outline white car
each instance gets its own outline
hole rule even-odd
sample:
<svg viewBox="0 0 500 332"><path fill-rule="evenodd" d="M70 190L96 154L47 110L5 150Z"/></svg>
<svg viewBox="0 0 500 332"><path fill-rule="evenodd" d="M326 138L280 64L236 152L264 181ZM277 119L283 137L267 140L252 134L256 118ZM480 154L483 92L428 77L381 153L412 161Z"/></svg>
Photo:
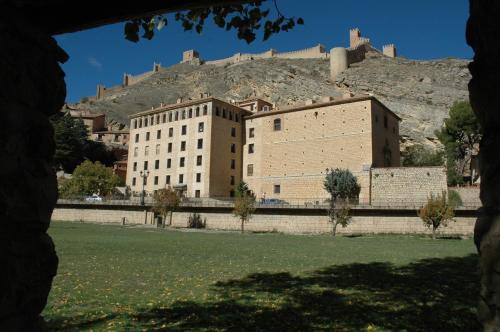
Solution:
<svg viewBox="0 0 500 332"><path fill-rule="evenodd" d="M98 201L102 201L102 197L98 196L100 195L94 194L85 198L85 201L94 201L94 202Z"/></svg>

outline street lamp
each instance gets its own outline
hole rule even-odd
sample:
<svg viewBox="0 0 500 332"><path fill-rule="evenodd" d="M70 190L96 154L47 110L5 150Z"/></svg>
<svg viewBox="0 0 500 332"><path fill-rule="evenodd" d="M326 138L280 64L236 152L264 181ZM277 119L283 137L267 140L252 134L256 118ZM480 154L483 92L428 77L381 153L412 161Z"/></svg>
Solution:
<svg viewBox="0 0 500 332"><path fill-rule="evenodd" d="M145 204L144 200L145 192L144 188L146 180L149 175L149 171L145 170L146 171L140 171L140 176L142 179L142 188L140 200L140 205L144 206Z"/></svg>

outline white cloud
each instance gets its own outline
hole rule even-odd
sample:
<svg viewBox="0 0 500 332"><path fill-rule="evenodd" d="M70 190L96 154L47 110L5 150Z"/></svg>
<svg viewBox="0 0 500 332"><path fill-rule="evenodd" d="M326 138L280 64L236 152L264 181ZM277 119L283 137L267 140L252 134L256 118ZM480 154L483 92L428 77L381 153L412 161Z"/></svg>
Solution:
<svg viewBox="0 0 500 332"><path fill-rule="evenodd" d="M88 63L92 66L100 70L103 67L101 63L94 57L89 57L88 59Z"/></svg>

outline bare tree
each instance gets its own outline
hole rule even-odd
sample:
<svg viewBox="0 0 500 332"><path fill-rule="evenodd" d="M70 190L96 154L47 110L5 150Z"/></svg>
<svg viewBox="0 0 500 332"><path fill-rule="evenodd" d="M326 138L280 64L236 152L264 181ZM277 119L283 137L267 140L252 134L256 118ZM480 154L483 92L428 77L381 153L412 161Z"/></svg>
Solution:
<svg viewBox="0 0 500 332"><path fill-rule="evenodd" d="M173 224L172 223L172 217L173 213L178 207L180 203L180 198L177 193L177 192L169 187L168 188L157 190L154 195L153 200L153 206L152 208L154 212L162 216L165 221L167 214L170 214L169 225Z"/></svg>

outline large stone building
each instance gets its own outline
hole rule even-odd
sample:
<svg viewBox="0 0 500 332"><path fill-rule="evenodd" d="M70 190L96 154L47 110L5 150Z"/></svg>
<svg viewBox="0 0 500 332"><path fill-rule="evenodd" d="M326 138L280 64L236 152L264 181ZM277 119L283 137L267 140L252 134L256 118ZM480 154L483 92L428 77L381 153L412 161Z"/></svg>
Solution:
<svg viewBox="0 0 500 332"><path fill-rule="evenodd" d="M228 197L234 195L235 186L242 180L243 117L252 113L232 103L204 95L202 99L185 101L179 100L177 104L163 106L131 116L129 151L128 158L127 184L133 192L141 192L143 187L149 193L170 185L187 197Z"/></svg>
<svg viewBox="0 0 500 332"><path fill-rule="evenodd" d="M326 168L348 168L357 176L362 187L360 198L362 202L369 202L370 170L374 167L386 167L399 166L399 117L372 96L364 96L335 99L328 97L317 103L309 101L304 105L286 109L274 109L271 103L258 98L237 102L228 102L212 97L202 96L202 98L164 106L131 116L127 183L135 193L144 190L150 193L166 186L172 186L188 197L232 197L237 185L243 178L258 197L305 201L328 197L322 186Z"/></svg>

